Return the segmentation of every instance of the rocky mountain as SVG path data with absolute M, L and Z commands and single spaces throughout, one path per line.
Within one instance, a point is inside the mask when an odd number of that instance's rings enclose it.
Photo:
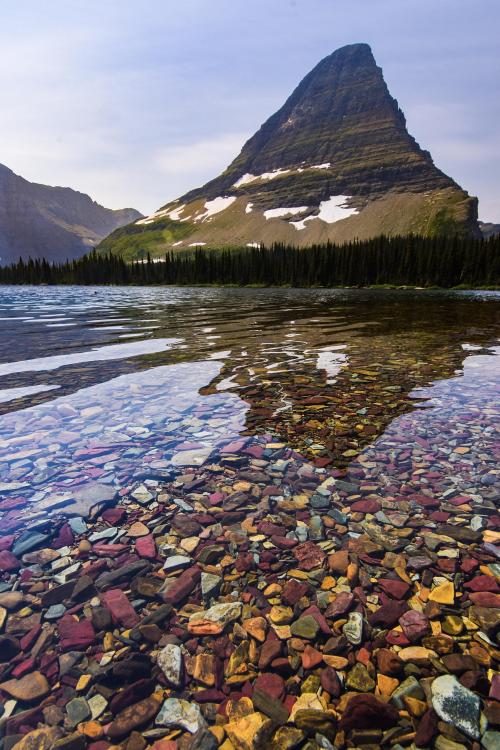
M 82 256 L 115 229 L 128 223 L 140 219 L 142 215 L 134 209 L 113 210 L 105 208 L 92 200 L 89 196 L 69 188 L 55 187 L 32 183 L 17 175 L 5 166 L 0 165 L 0 264 L 6 264 L 24 258 L 45 258 L 51 261 L 62 261 Z
M 321 61 L 302 81 L 280 109 L 265 122 L 223 173 L 202 187 L 191 191 L 153 214 L 111 235 L 101 246 L 132 257 L 147 250 L 157 255 L 172 247 L 181 249 L 198 245 L 236 245 L 280 241 L 302 246 L 329 240 L 341 242 L 357 238 L 363 239 L 380 234 L 404 234 L 479 233 L 477 221 L 477 200 L 436 167 L 428 151 L 423 150 L 408 132 L 404 115 L 389 91 L 368 44 L 355 44 L 341 48 Z
M 479 221 L 479 228 L 483 237 L 487 238 L 493 236 L 500 235 L 500 224 L 497 224 L 489 222 L 485 222 Z

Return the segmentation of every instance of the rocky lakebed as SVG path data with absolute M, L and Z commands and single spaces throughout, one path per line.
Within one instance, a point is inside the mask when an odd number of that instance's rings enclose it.
M 4 325 L 0 380 L 0 743 L 1 750 L 296 750 L 392 749 L 497 750 L 500 746 L 500 589 L 498 300 L 491 296 L 282 290 L 40 290 L 2 290 L 0 301 Z

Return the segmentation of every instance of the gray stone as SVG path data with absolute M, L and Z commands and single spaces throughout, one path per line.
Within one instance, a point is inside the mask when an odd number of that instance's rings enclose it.
M 90 516 L 93 508 L 101 508 L 114 502 L 117 496 L 117 492 L 115 488 L 105 484 L 94 482 L 88 484 L 82 488 L 74 491 L 74 496 L 72 505 L 65 509 L 65 512 L 85 517 Z
M 191 558 L 183 555 L 174 555 L 167 558 L 164 564 L 163 570 L 168 571 L 173 571 L 182 568 L 188 567 L 192 563 Z
M 119 529 L 115 527 L 109 527 L 100 531 L 92 533 L 88 538 L 89 542 L 93 543 L 98 542 L 105 539 L 113 539 L 118 533 Z
M 168 698 L 164 702 L 155 720 L 156 725 L 168 727 L 179 727 L 193 734 L 194 734 L 204 727 L 205 723 L 198 705 L 181 699 L 173 698 Z
M 183 467 L 184 466 L 195 466 L 200 467 L 206 462 L 213 449 L 209 447 L 195 449 L 182 451 L 173 455 L 170 462 L 175 466 Z
M 343 632 L 348 641 L 354 645 L 358 645 L 362 642 L 363 628 L 363 619 L 361 613 L 357 612 L 351 612 L 348 616 L 348 622 L 343 627 Z
M 471 691 L 460 684 L 454 675 L 442 675 L 434 680 L 431 686 L 432 700 L 432 706 L 440 718 L 473 739 L 480 739 L 480 711 L 481 705 L 480 698 Z
M 50 539 L 49 535 L 37 532 L 27 531 L 20 536 L 12 548 L 12 554 L 18 558 L 27 552 L 40 547 L 45 546 Z
M 483 735 L 481 739 L 481 743 L 485 750 L 499 750 L 500 746 L 500 731 L 488 730 Z
M 193 628 L 192 632 L 195 632 L 197 623 L 213 623 L 216 630 L 222 631 L 227 624 L 239 618 L 241 614 L 242 602 L 231 602 L 229 603 L 219 603 L 204 611 L 197 612 L 190 616 L 189 625 Z
M 107 707 L 108 703 L 105 698 L 101 695 L 97 693 L 97 694 L 89 698 L 88 702 L 89 708 L 91 712 L 91 719 L 94 720 L 103 714 Z
M 325 496 L 318 494 L 316 494 L 311 497 L 310 502 L 312 508 L 317 509 L 321 509 L 329 507 L 331 503 L 330 495 Z
M 328 511 L 327 515 L 331 517 L 333 520 L 342 525 L 346 525 L 348 520 L 347 515 L 335 508 Z
M 220 588 L 222 581 L 221 577 L 211 573 L 201 572 L 201 588 L 202 594 L 204 598 L 208 598 L 211 596 L 216 596 Z
M 45 614 L 45 619 L 52 621 L 60 619 L 66 611 L 66 607 L 62 604 L 56 604 L 51 606 L 50 606 Z
M 84 520 L 80 517 L 76 517 L 69 519 L 68 523 L 74 534 L 79 535 L 84 534 L 87 530 L 87 525 Z
M 359 494 L 359 487 L 351 483 L 345 481 L 337 479 L 335 482 L 335 491 L 343 491 L 349 494 Z
M 182 674 L 183 661 L 181 649 L 178 645 L 172 644 L 168 644 L 158 653 L 157 662 L 163 673 L 171 685 L 176 688 L 180 687 Z
M 310 539 L 315 540 L 321 540 L 324 536 L 324 532 L 322 519 L 318 516 L 313 516 L 309 523 L 309 535 Z
M 91 712 L 88 704 L 85 698 L 81 697 L 77 697 L 68 702 L 66 706 L 66 710 L 71 728 L 75 728 L 80 723 L 85 721 L 90 718 Z
M 406 696 L 415 698 L 419 700 L 425 700 L 425 695 L 421 686 L 415 677 L 410 676 L 400 684 L 392 694 L 390 700 L 398 709 L 403 710 L 406 708 L 403 698 Z

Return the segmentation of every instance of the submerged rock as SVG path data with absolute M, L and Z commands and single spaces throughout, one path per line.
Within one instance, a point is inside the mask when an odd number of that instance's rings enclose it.
M 432 706 L 440 718 L 475 740 L 480 737 L 480 714 L 481 702 L 478 696 L 460 684 L 454 675 L 442 675 L 434 680 L 431 685 L 432 699 Z
M 158 653 L 157 662 L 163 673 L 171 685 L 176 688 L 180 687 L 181 681 L 183 660 L 180 647 L 174 644 L 168 644 Z
M 156 718 L 156 723 L 158 726 L 173 727 L 179 727 L 186 730 L 192 734 L 198 732 L 204 725 L 204 720 L 201 714 L 199 706 L 195 703 L 191 703 L 185 700 L 174 698 L 168 698 L 163 704 Z

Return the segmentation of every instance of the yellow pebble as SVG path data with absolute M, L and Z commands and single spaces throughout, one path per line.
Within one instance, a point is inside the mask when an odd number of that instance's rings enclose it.
M 431 620 L 430 623 L 431 627 L 432 635 L 436 636 L 441 634 L 442 632 L 441 623 L 438 621 Z
M 453 604 L 455 599 L 454 583 L 447 581 L 439 585 L 434 588 L 430 593 L 428 597 L 430 601 L 434 601 L 438 603 L 445 604 Z
M 326 576 L 322 582 L 321 586 L 321 590 L 323 590 L 323 591 L 332 589 L 336 584 L 336 579 L 331 576 Z
M 427 705 L 425 701 L 422 701 L 410 696 L 404 696 L 403 700 L 410 714 L 415 717 L 419 718 L 424 714 L 427 709 Z
M 382 697 L 388 698 L 390 697 L 399 684 L 399 681 L 396 679 L 379 673 L 377 676 L 377 690 Z
M 291 569 L 289 572 L 289 576 L 293 578 L 296 578 L 300 580 L 308 580 L 309 576 L 303 571 L 296 569 Z
M 215 737 L 218 744 L 219 746 L 223 742 L 225 734 L 225 732 L 222 726 L 213 726 L 209 728 L 209 730 Z
M 17 616 L 22 617 L 26 617 L 32 614 L 33 610 L 29 607 L 24 607 L 17 612 Z
M 290 607 L 280 606 L 273 606 L 269 613 L 269 618 L 272 623 L 276 625 L 286 625 L 291 623 L 293 619 L 293 611 Z
M 76 690 L 78 691 L 82 691 L 86 689 L 90 683 L 92 678 L 92 676 L 87 674 L 84 674 L 80 676 L 76 685 Z
M 277 595 L 281 592 L 282 588 L 279 584 L 276 583 L 268 585 L 263 592 L 266 597 L 272 597 Z

